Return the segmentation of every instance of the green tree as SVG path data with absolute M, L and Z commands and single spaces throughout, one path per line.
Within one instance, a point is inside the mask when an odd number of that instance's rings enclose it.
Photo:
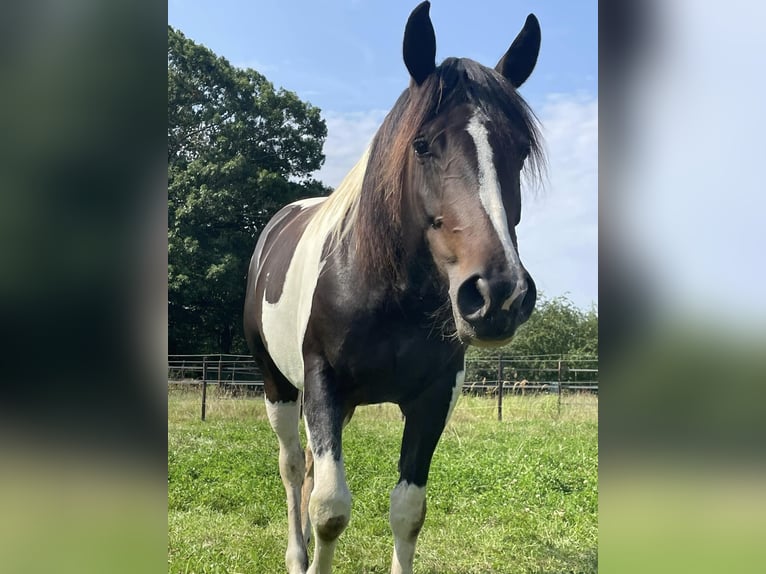
M 596 311 L 584 312 L 578 308 L 566 297 L 561 296 L 550 299 L 541 297 L 528 321 L 520 327 L 516 336 L 507 347 L 508 353 L 514 355 L 534 355 L 553 354 L 557 355 L 597 353 L 597 328 L 598 324 Z
M 237 68 L 205 47 L 194 43 L 169 25 L 168 32 L 168 247 L 169 347 L 170 353 L 191 352 L 229 352 L 245 350 L 240 328 L 247 267 L 257 236 L 274 213 L 285 204 L 300 198 L 326 194 L 330 190 L 309 177 L 323 162 L 322 146 L 326 135 L 326 127 L 318 108 L 302 101 L 293 93 L 275 87 L 255 70 Z

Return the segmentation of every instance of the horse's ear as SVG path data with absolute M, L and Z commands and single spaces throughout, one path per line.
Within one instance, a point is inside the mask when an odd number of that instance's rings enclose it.
M 541 32 L 538 20 L 533 14 L 529 14 L 523 28 L 513 42 L 508 50 L 494 68 L 505 77 L 517 88 L 525 82 L 532 72 L 536 64 L 541 42 Z
M 429 14 L 430 2 L 425 0 L 414 9 L 408 19 L 405 30 L 403 45 L 403 55 L 405 64 L 413 81 L 419 86 L 435 69 L 435 63 L 436 49 L 435 34 Z

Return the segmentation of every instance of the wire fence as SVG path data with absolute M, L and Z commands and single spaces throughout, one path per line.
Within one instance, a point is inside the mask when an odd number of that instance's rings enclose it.
M 560 414 L 563 401 L 569 401 L 583 395 L 598 395 L 598 358 L 593 356 L 545 355 L 511 356 L 499 355 L 491 358 L 472 358 L 466 360 L 466 374 L 462 394 L 494 398 L 498 421 L 503 419 L 503 398 L 509 396 L 524 396 L 555 395 L 557 399 L 557 409 Z M 199 390 L 201 397 L 201 419 L 205 420 L 209 385 L 214 388 L 217 396 L 231 398 L 263 395 L 263 377 L 250 355 L 212 354 L 208 355 L 169 355 L 168 360 L 168 375 L 169 389 Z

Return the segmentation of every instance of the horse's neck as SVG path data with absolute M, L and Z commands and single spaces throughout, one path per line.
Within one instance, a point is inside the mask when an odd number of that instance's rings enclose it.
M 404 251 L 401 266 L 401 272 L 398 287 L 399 298 L 404 302 L 409 302 L 416 308 L 422 310 L 423 314 L 430 315 L 448 300 L 448 290 L 443 278 L 439 274 L 427 246 L 423 241 L 421 245 L 414 245 Z
M 356 241 L 360 240 L 353 229 L 344 239 L 341 246 L 334 253 L 334 265 L 349 283 L 362 292 L 368 292 L 373 299 L 384 301 L 384 305 L 394 301 L 404 304 L 415 302 L 420 306 L 429 300 L 446 297 L 447 290 L 441 286 L 436 278 L 438 273 L 425 243 L 406 245 L 398 261 L 394 262 L 397 267 L 388 269 L 368 268 L 358 259 L 364 256 L 364 250 L 357 251 L 354 247 Z M 371 241 L 386 241 L 386 237 L 373 237 L 365 235 L 362 240 Z

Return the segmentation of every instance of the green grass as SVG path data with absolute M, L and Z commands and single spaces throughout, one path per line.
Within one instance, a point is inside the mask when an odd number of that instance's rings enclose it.
M 559 414 L 555 397 L 505 397 L 503 422 L 496 421 L 496 403 L 491 399 L 462 397 L 435 453 L 428 485 L 427 516 L 416 550 L 415 572 L 422 574 L 533 573 L 584 573 L 597 572 L 597 399 L 590 397 L 567 397 Z M 168 397 L 169 516 L 168 573 L 284 573 L 283 559 L 286 542 L 286 510 L 284 490 L 278 473 L 278 443 L 267 421 L 262 399 L 209 397 L 206 422 L 199 421 L 199 394 L 173 391 Z M 403 424 L 397 407 L 391 405 L 360 407 L 344 433 L 344 455 L 353 502 L 351 523 L 340 539 L 334 562 L 337 574 L 389 573 L 393 540 L 388 524 L 388 496 L 397 479 L 397 462 Z

